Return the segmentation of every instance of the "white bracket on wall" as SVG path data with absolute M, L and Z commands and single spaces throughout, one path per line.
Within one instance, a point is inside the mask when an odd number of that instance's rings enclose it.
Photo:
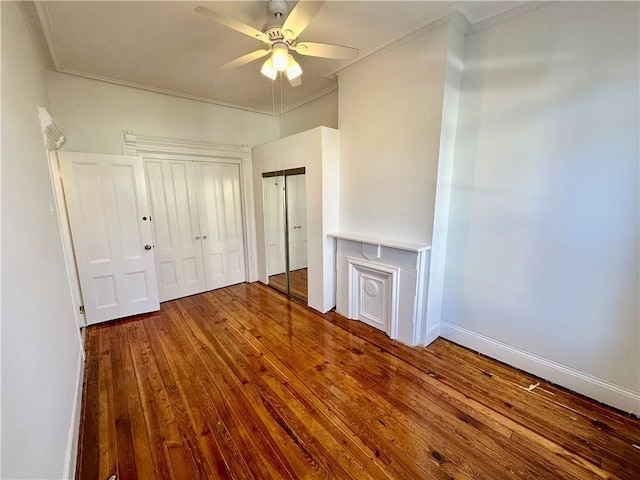
M 361 243 L 361 252 L 363 256 L 369 260 L 379 259 L 381 255 L 381 245 L 370 244 L 366 243 Z
M 56 125 L 48 111 L 43 107 L 37 107 L 41 130 L 43 137 L 43 141 L 44 145 L 47 150 L 59 150 L 60 146 L 64 143 L 65 137 Z

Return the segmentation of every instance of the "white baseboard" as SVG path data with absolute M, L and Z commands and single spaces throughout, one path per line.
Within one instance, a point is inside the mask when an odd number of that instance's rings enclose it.
M 424 346 L 427 346 L 437 339 L 440 335 L 440 332 L 441 324 L 439 321 L 437 324 L 430 327 L 427 331 L 425 335 L 424 344 Z
M 640 393 L 629 390 L 593 376 L 541 357 L 513 347 L 485 336 L 449 323 L 441 322 L 440 327 L 440 333 L 442 337 L 518 368 L 552 382 L 624 411 L 640 416 Z
M 75 479 L 78 446 L 79 434 L 80 418 L 82 407 L 82 396 L 84 372 L 84 352 L 80 350 L 78 358 L 76 385 L 75 395 L 68 438 L 66 447 L 63 479 L 67 480 L 71 480 Z

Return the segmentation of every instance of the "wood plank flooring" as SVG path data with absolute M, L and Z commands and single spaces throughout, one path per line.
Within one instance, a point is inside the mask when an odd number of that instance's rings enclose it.
M 333 313 L 321 315 L 261 284 L 243 284 L 165 303 L 159 313 L 88 328 L 87 351 L 77 479 L 106 480 L 115 472 L 119 479 L 318 479 L 640 479 L 640 421 L 441 339 L 426 348 L 411 348 L 389 340 L 383 333 Z M 530 392 L 529 385 L 541 384 Z
M 307 268 L 296 270 L 290 272 L 290 284 L 291 294 L 299 299 L 303 300 L 306 303 L 308 299 L 307 292 L 307 285 L 308 281 L 307 272 Z M 275 275 L 269 277 L 269 285 L 282 292 L 286 292 L 287 288 L 287 282 L 286 273 Z

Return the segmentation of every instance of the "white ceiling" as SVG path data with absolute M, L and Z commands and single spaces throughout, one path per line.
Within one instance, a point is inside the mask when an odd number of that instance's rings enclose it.
M 273 82 L 259 73 L 262 62 L 256 61 L 230 71 L 219 71 L 217 67 L 248 52 L 263 48 L 263 43 L 232 30 L 194 12 L 196 6 L 201 5 L 235 18 L 260 30 L 268 17 L 265 1 L 208 2 L 135 1 L 49 1 L 36 4 L 55 66 L 59 71 L 263 112 L 272 113 L 272 87 L 276 89 L 278 112 L 281 81 Z M 475 22 L 484 20 L 523 4 L 518 2 L 378 1 L 326 1 L 300 38 L 301 41 L 325 42 L 359 48 L 361 58 L 372 52 L 460 7 L 470 21 Z M 337 87 L 337 78 L 330 74 L 346 65 L 348 61 L 296 56 L 304 71 L 302 86 L 293 88 L 285 79 L 282 83 L 284 110 L 305 102 Z

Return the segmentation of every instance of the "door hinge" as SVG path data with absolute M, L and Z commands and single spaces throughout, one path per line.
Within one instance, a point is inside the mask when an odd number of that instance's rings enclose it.
M 79 308 L 80 313 L 84 315 L 85 313 L 85 309 L 84 305 L 80 305 Z

